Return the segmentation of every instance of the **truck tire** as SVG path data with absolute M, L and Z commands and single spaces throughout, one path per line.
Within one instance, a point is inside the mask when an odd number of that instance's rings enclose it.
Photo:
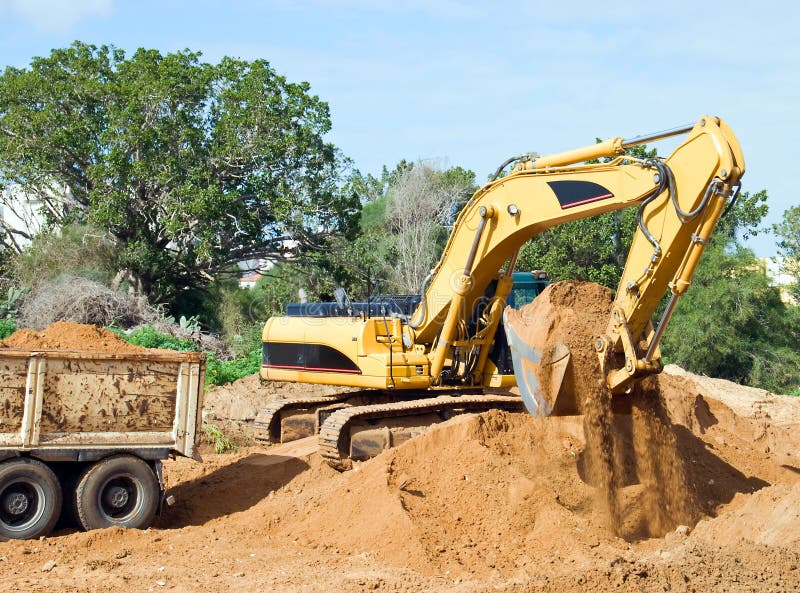
M 150 466 L 140 458 L 130 455 L 119 455 L 103 459 L 88 468 L 79 479 L 75 492 L 74 506 L 77 519 L 81 526 L 86 530 L 98 529 L 113 526 L 142 529 L 149 527 L 157 512 L 161 493 L 158 481 Z
M 19 458 L 0 463 L 0 539 L 33 539 L 46 535 L 52 530 L 60 515 L 62 504 L 62 491 L 57 477 L 48 466 L 37 460 L 26 458 Z

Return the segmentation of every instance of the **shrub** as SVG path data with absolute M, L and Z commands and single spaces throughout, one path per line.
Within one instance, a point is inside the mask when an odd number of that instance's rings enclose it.
M 40 234 L 25 251 L 15 257 L 10 264 L 12 279 L 17 286 L 32 288 L 44 282 L 51 281 L 65 274 L 89 279 L 106 285 L 110 285 L 117 271 L 118 247 L 115 241 L 106 231 L 90 225 L 72 224 L 51 232 Z
M 14 333 L 17 329 L 17 325 L 13 319 L 0 319 L 0 339 L 4 339 Z
M 206 368 L 206 384 L 221 385 L 233 382 L 243 377 L 259 372 L 261 361 L 261 346 L 259 341 L 258 347 L 253 349 L 245 355 L 231 360 L 222 360 L 219 353 L 206 350 L 207 359 Z M 144 326 L 127 333 L 118 328 L 109 328 L 129 343 L 146 348 L 157 348 L 181 351 L 196 351 L 201 350 L 193 339 L 177 337 L 158 330 L 151 326 Z
M 241 357 L 228 361 L 221 361 L 212 355 L 208 355 L 206 371 L 206 384 L 222 385 L 233 382 L 242 378 L 259 372 L 261 364 L 261 349 L 260 347 L 251 351 L 247 356 Z
M 229 452 L 236 452 L 237 447 L 219 428 L 214 425 L 206 422 L 203 427 L 208 439 L 213 443 L 215 452 L 218 454 Z
M 129 327 L 145 323 L 150 323 L 162 318 L 161 311 L 150 305 L 144 297 L 137 297 L 113 290 L 94 280 L 72 275 L 62 275 L 57 278 L 39 283 L 22 299 L 22 303 L 19 307 L 19 324 L 32 329 L 41 330 L 57 321 L 69 321 L 101 326 L 114 325 Z
M 151 326 L 143 326 L 127 334 L 116 330 L 118 334 L 129 343 L 146 348 L 156 348 L 180 351 L 197 351 L 197 347 L 193 341 L 180 338 L 160 332 Z

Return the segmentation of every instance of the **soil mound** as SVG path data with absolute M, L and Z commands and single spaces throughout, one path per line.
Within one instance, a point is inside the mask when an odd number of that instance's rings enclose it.
M 355 553 L 369 552 L 394 565 L 406 565 L 423 572 L 448 571 L 455 573 L 512 575 L 547 558 L 577 561 L 595 547 L 621 545 L 603 526 L 603 518 L 592 503 L 593 489 L 582 480 L 575 466 L 583 449 L 581 418 L 533 418 L 527 415 L 494 411 L 478 416 L 466 415 L 454 419 L 378 457 L 294 502 L 296 519 L 280 529 L 280 533 L 323 546 L 336 547 Z
M 745 540 L 758 544 L 774 546 L 791 546 L 797 548 L 800 537 L 800 481 L 793 486 L 779 484 L 765 488 L 753 494 L 740 508 L 733 510 L 713 519 L 702 521 L 695 528 L 691 537 L 713 542 L 734 542 Z
M 28 350 L 68 350 L 124 354 L 146 352 L 147 349 L 130 344 L 108 330 L 92 325 L 88 325 L 69 322 L 56 322 L 42 331 L 38 332 L 27 329 L 20 329 L 4 340 L 0 341 L 0 347 Z
M 333 386 L 295 383 L 287 383 L 272 381 L 262 381 L 258 372 L 226 385 L 210 388 L 205 395 L 204 404 L 204 414 L 208 419 L 219 420 L 246 421 L 251 420 L 255 417 L 258 411 L 268 403 L 279 400 L 333 395 L 347 389 Z
M 484 580 L 528 578 L 535 574 L 586 571 L 595 584 L 609 583 L 608 562 L 622 581 L 640 574 L 660 575 L 653 583 L 676 583 L 675 557 L 701 571 L 706 558 L 732 565 L 739 539 L 737 528 L 774 534 L 769 537 L 750 537 L 753 557 L 775 557 L 767 572 L 777 574 L 797 559 L 796 552 L 787 560 L 771 546 L 789 546 L 797 537 L 785 537 L 797 524 L 797 476 L 774 458 L 749 452 L 745 441 L 713 446 L 724 427 L 706 424 L 718 405 L 696 405 L 697 391 L 689 381 L 668 379 L 662 384 L 653 378 L 647 388 L 630 395 L 626 406 L 615 410 L 611 428 L 615 444 L 617 525 L 610 525 L 602 497 L 603 484 L 594 482 L 583 416 L 537 418 L 497 411 L 457 417 L 347 473 L 319 482 L 298 478 L 289 496 L 280 493 L 264 511 L 280 521 L 259 532 L 279 539 L 292 538 L 313 548 L 372 556 L 389 565 L 409 567 L 422 574 L 447 574 Z M 650 558 L 654 542 L 670 552 Z M 705 426 L 702 439 L 688 428 Z M 777 498 L 782 512 L 772 509 Z M 685 536 L 696 526 L 697 535 Z M 775 482 L 788 485 L 765 488 Z M 632 555 L 631 545 L 642 547 Z

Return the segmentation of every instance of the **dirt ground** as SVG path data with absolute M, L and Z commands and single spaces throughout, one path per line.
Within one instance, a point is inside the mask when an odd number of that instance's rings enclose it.
M 613 475 L 598 478 L 591 443 L 592 421 L 587 414 L 539 418 L 497 411 L 455 418 L 343 474 L 321 461 L 314 438 L 270 447 L 246 446 L 228 455 L 205 454 L 202 464 L 185 458 L 169 461 L 163 466 L 168 489 L 177 501 L 148 531 L 107 530 L 85 533 L 66 528 L 38 541 L 0 543 L 0 590 L 6 591 L 308 591 L 559 592 L 655 592 L 672 591 L 785 592 L 800 591 L 800 400 L 693 375 L 676 367 L 670 367 L 629 395 L 616 397 L 606 428 L 611 436 L 606 460 Z M 221 424 L 248 419 L 259 405 L 276 398 L 332 393 L 332 388 L 262 383 L 255 376 L 209 393 L 203 415 Z M 586 330 L 578 297 L 559 327 Z M 560 338 L 572 342 L 569 330 Z
M 315 451 L 314 438 L 268 448 L 246 447 L 231 455 L 206 455 L 203 464 L 182 458 L 165 463 L 166 481 L 177 502 L 147 531 L 108 530 L 86 533 L 63 530 L 39 541 L 0 543 L 0 590 L 54 591 L 160 590 L 187 591 L 512 591 L 795 591 L 800 589 L 800 401 L 714 380 L 710 382 L 670 366 L 659 379 L 666 410 L 663 426 L 639 427 L 634 413 L 617 415 L 620 443 L 632 442 L 635 431 L 669 431 L 677 451 L 656 451 L 649 461 L 655 463 L 675 452 L 685 465 L 686 497 L 698 514 L 690 525 L 670 524 L 670 508 L 657 517 L 643 501 L 659 491 L 658 471 L 644 484 L 635 460 L 629 467 L 620 494 L 623 532 L 613 534 L 595 488 L 586 482 L 582 416 L 540 418 L 496 412 L 458 417 L 342 475 L 326 466 Z

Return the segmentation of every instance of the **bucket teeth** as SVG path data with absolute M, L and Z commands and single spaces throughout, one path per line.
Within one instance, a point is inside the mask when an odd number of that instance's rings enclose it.
M 548 416 L 560 409 L 559 400 L 564 390 L 565 379 L 571 358 L 570 349 L 562 342 L 558 342 L 552 347 L 545 349 L 544 340 L 524 340 L 507 315 L 505 311 L 503 315 L 504 326 L 511 353 L 517 385 L 527 409 L 532 416 Z

